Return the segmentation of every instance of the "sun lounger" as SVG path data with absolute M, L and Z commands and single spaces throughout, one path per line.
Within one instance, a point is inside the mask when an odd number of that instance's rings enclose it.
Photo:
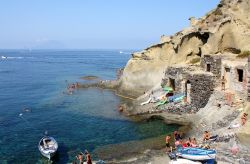
M 150 101 L 153 99 L 151 98 L 148 99 L 148 100 L 140 104 L 142 106 L 147 104 L 151 102 Z

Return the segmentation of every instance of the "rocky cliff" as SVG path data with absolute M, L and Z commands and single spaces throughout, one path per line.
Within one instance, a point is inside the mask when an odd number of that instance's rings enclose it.
M 164 72 L 168 66 L 179 64 L 199 63 L 199 59 L 204 55 L 209 54 L 211 55 L 224 52 L 236 54 L 240 53 L 241 51 L 250 50 L 250 2 L 247 0 L 223 0 L 218 4 L 217 8 L 208 13 L 204 17 L 197 19 L 190 17 L 190 27 L 179 32 L 172 36 L 162 36 L 160 43 L 151 46 L 142 51 L 132 54 L 132 58 L 128 62 L 119 81 L 119 91 L 125 91 L 138 96 L 144 92 L 160 84 L 164 74 Z

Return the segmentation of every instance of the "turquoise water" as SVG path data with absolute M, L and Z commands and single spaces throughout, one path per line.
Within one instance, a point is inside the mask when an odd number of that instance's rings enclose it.
M 63 163 L 72 162 L 76 154 L 80 151 L 87 149 L 91 152 L 101 146 L 154 137 L 173 130 L 176 126 L 167 126 L 160 121 L 142 122 L 133 122 L 117 112 L 117 107 L 121 100 L 110 91 L 98 89 L 84 89 L 75 91 L 72 95 L 64 94 L 68 83 L 77 81 L 82 83 L 87 82 L 79 78 L 88 75 L 95 75 L 103 79 L 114 79 L 117 69 L 125 66 L 126 62 L 130 57 L 129 53 L 120 54 L 119 51 L 114 50 L 96 51 L 92 50 L 78 51 L 27 51 L 9 51 L 0 51 L 0 56 L 6 56 L 7 59 L 0 59 L 0 159 L 0 163 L 9 163 L 13 164 L 20 163 L 44 163 L 45 159 L 40 154 L 37 148 L 38 142 L 46 130 L 50 135 L 56 138 L 59 144 L 59 148 L 55 163 Z M 22 110 L 29 107 L 29 111 Z

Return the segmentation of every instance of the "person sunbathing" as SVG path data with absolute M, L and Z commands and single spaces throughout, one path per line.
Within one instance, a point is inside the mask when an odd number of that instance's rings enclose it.
M 208 140 L 212 141 L 217 140 L 215 139 L 219 136 L 217 135 L 213 136 L 212 137 L 208 131 L 205 131 L 203 135 L 203 141 L 208 141 Z
M 209 132 L 207 131 L 205 131 L 203 135 L 203 141 L 209 140 L 211 136 Z
M 194 139 L 191 139 L 191 144 L 190 142 L 191 147 L 198 147 L 197 143 L 196 138 L 192 138 Z

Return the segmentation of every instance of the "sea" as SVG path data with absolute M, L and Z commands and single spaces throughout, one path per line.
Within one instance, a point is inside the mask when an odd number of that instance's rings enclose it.
M 0 157 L 0 164 L 24 164 L 47 163 L 47 160 L 40 153 L 38 149 L 38 141 L 45 135 L 53 136 L 57 141 L 59 145 L 57 156 L 53 163 L 70 163 L 74 161 L 77 153 L 87 150 L 92 153 L 98 148 L 107 145 L 113 145 L 133 141 L 137 141 L 151 138 L 171 132 L 177 127 L 174 125 L 166 125 L 161 120 L 144 121 L 140 122 L 134 121 L 118 112 L 117 108 L 123 100 L 112 91 L 95 88 L 81 89 L 74 90 L 72 94 L 67 94 L 67 86 L 75 82 L 84 83 L 92 82 L 82 78 L 85 76 L 96 76 L 100 79 L 107 80 L 115 79 L 117 70 L 124 67 L 131 56 L 131 50 L 91 50 L 0 50 Z M 94 160 L 99 160 L 97 156 L 93 155 Z

